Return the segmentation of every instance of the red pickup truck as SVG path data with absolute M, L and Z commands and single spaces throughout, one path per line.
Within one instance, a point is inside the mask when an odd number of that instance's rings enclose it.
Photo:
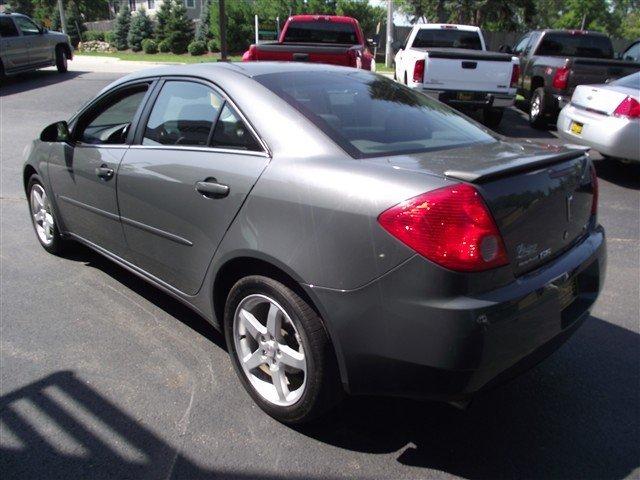
M 300 61 L 340 65 L 371 70 L 375 70 L 375 61 L 357 20 L 351 17 L 322 15 L 297 15 L 289 17 L 283 28 L 278 41 L 251 45 L 249 49 L 243 54 L 242 61 Z

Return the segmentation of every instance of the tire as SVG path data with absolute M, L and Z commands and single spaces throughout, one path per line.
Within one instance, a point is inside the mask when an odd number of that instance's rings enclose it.
M 6 79 L 6 77 L 4 67 L 2 62 L 0 60 L 0 81 L 2 81 Z
M 407 85 L 408 87 L 408 81 L 407 72 L 405 72 L 404 75 L 404 85 Z
M 284 284 L 264 276 L 249 276 L 240 280 L 232 287 L 226 302 L 224 316 L 224 328 L 228 349 L 234 368 L 244 387 L 261 409 L 280 422 L 287 424 L 299 424 L 308 422 L 318 417 L 337 404 L 342 397 L 343 393 L 334 352 L 321 318 L 302 298 Z M 272 311 L 278 313 L 280 327 L 269 327 L 277 322 L 268 322 Z M 259 329 L 255 327 L 254 319 L 260 323 Z M 298 366 L 293 368 L 292 357 Z M 274 385 L 285 385 L 279 389 Z
M 529 107 L 529 122 L 532 127 L 538 129 L 543 129 L 547 127 L 547 117 L 549 113 L 549 108 L 546 104 L 544 90 L 541 86 L 540 88 L 535 89 L 531 97 Z
M 65 49 L 62 45 L 58 45 L 55 52 L 56 60 L 56 67 L 59 73 L 64 73 L 68 71 L 68 67 L 67 56 Z
M 68 245 L 68 241 L 61 236 L 57 226 L 58 224 L 53 211 L 49 198 L 42 181 L 38 175 L 35 174 L 30 177 L 27 188 L 29 209 L 32 223 L 37 238 L 42 247 L 48 252 L 55 255 L 61 255 Z M 40 194 L 42 201 L 39 205 L 34 195 L 34 190 Z M 39 219 L 34 215 L 39 214 Z M 45 208 L 37 208 L 41 206 Z
M 503 117 L 504 113 L 504 108 L 485 108 L 483 111 L 483 123 L 487 126 L 491 128 L 496 128 L 500 123 Z

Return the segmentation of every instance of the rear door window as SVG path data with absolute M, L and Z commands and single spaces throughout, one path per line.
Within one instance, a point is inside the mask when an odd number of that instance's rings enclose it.
M 19 33 L 12 19 L 7 17 L 2 16 L 0 19 L 0 37 L 12 37 L 19 36 Z
M 251 151 L 262 151 L 262 148 L 247 126 L 229 104 L 225 104 L 219 117 L 214 131 L 211 145 L 216 148 L 220 148 Z
M 32 21 L 25 17 L 16 16 L 15 19 L 16 23 L 21 31 L 23 35 L 39 35 L 40 31 L 39 27 Z

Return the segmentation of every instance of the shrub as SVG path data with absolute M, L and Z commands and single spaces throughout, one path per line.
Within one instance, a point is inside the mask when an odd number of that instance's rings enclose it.
M 67 3 L 66 12 L 67 33 L 69 36 L 72 44 L 75 48 L 80 41 L 84 39 L 84 32 L 87 30 L 77 5 L 73 0 L 71 0 Z
M 208 42 L 207 46 L 209 51 L 212 52 L 218 52 L 219 50 L 218 44 L 216 39 L 212 39 Z
M 210 0 L 203 0 L 201 10 L 201 14 L 199 18 L 199 22 L 196 27 L 195 40 L 205 42 L 211 38 L 211 34 L 210 23 L 211 18 L 210 16 L 211 4 Z
M 174 0 L 172 3 L 171 16 L 165 28 L 166 39 L 170 42 L 171 53 L 182 54 L 186 52 L 189 44 L 193 39 L 193 26 L 192 21 L 188 18 L 186 8 L 184 3 Z
M 115 41 L 115 35 L 114 31 L 108 31 L 104 32 L 104 41 L 112 45 L 114 45 Z
M 136 14 L 132 15 L 131 23 L 127 37 L 127 43 L 130 49 L 136 52 L 142 50 L 142 40 L 149 38 L 153 35 L 153 25 L 151 20 L 147 14 L 145 9 L 141 8 Z
M 141 46 L 144 53 L 149 54 L 154 54 L 158 53 L 158 45 L 153 39 L 147 38 L 148 39 L 144 39 L 141 43 Z
M 89 30 L 84 33 L 83 38 L 85 42 L 95 41 L 99 41 L 104 42 L 105 40 L 105 32 L 96 30 Z
M 131 11 L 126 3 L 121 6 L 120 10 L 116 19 L 116 23 L 114 31 L 114 40 L 113 45 L 119 50 L 124 50 L 128 47 L 127 38 L 131 22 Z
M 166 32 L 167 25 L 172 15 L 171 11 L 172 7 L 172 0 L 166 0 L 161 3 L 160 7 L 156 10 L 156 22 L 155 37 L 158 43 L 160 43 L 167 38 L 167 30 Z
M 193 56 L 199 56 L 205 54 L 207 51 L 207 47 L 205 42 L 203 41 L 192 41 L 188 46 L 188 52 Z
M 168 40 L 163 40 L 158 43 L 158 48 L 159 52 L 163 53 L 167 53 L 171 51 L 171 46 Z

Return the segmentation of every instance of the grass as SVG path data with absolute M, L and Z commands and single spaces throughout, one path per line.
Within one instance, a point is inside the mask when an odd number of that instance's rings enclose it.
M 216 62 L 220 57 L 219 53 L 211 53 L 200 56 L 193 56 L 189 54 L 178 55 L 170 53 L 146 54 L 142 52 L 122 51 L 112 53 L 104 52 L 73 52 L 79 56 L 90 56 L 97 57 L 116 58 L 127 61 L 143 61 L 163 63 L 195 63 Z M 241 61 L 241 56 L 239 55 L 228 56 L 230 61 Z
M 391 67 L 386 67 L 385 63 L 383 62 L 376 62 L 376 72 L 385 73 L 393 73 L 395 68 Z

